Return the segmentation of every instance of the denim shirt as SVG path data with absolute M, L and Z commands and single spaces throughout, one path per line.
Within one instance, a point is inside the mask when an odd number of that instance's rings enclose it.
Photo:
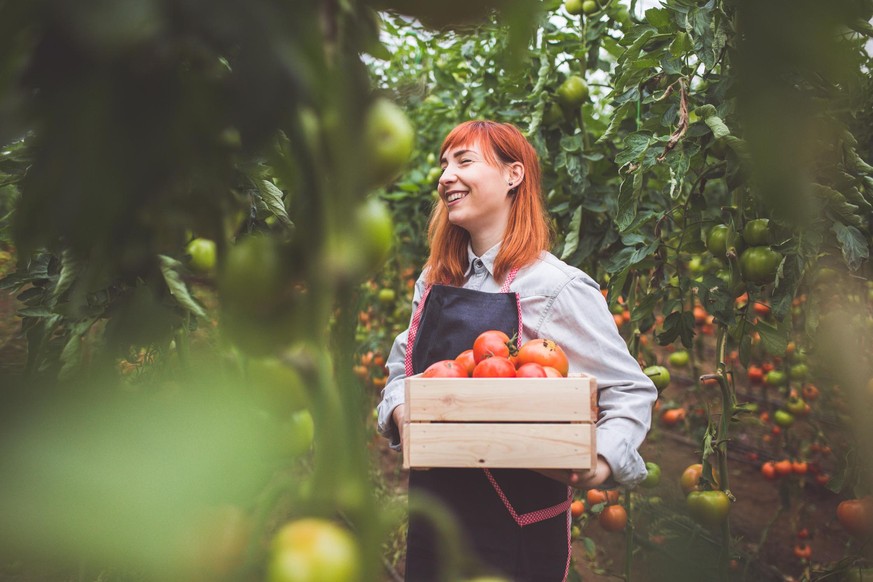
M 597 283 L 582 271 L 565 263 L 550 253 L 543 252 L 536 262 L 519 270 L 511 286 L 511 291 L 519 294 L 523 326 L 523 342 L 536 338 L 550 338 L 563 348 L 569 360 L 569 373 L 583 373 L 593 376 L 597 382 L 599 414 L 596 427 L 596 451 L 609 463 L 614 481 L 625 486 L 634 486 L 645 478 L 647 471 L 638 450 L 651 426 L 652 408 L 657 396 L 655 385 L 642 371 L 639 364 L 630 354 Z M 408 329 L 396 337 L 387 362 L 389 376 L 378 407 L 378 429 L 396 451 L 400 449 L 399 433 L 392 416 L 393 410 L 404 401 L 405 355 Z M 478 257 L 468 248 L 469 267 L 463 288 L 499 293 L 500 285 L 493 276 L 493 266 L 500 244 Z M 424 291 L 424 273 L 414 285 L 413 314 Z

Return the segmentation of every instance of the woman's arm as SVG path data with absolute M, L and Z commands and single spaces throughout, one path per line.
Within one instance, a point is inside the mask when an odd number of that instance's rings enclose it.
M 651 425 L 652 407 L 657 397 L 657 391 L 653 383 L 642 371 L 638 362 L 631 356 L 623 339 L 619 333 L 602 294 L 594 281 L 583 274 L 570 280 L 557 295 L 539 330 L 540 336 L 555 340 L 567 352 L 571 373 L 583 372 L 594 377 L 597 383 L 599 412 L 596 433 L 596 446 L 598 454 L 610 468 L 610 478 L 601 480 L 601 476 L 588 472 L 580 472 L 576 479 L 584 482 L 617 483 L 628 486 L 636 485 L 646 477 L 645 464 L 638 451 Z

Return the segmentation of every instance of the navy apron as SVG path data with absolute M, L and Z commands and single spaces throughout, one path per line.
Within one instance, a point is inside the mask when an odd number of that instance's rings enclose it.
M 472 551 L 481 563 L 512 580 L 554 582 L 565 580 L 568 571 L 570 552 L 570 490 L 566 485 L 530 470 L 433 468 L 426 470 L 411 470 L 409 478 L 409 495 L 413 499 L 422 493 L 435 497 L 453 512 L 463 532 L 462 543 Z M 407 354 L 407 373 L 419 374 L 436 361 L 454 358 L 472 345 L 480 333 L 492 329 L 501 330 L 510 337 L 521 333 L 520 309 L 517 294 L 505 292 L 515 274 L 513 269 L 500 293 L 490 293 L 436 284 L 426 290 L 410 329 L 412 354 Z M 411 582 L 443 580 L 438 536 L 424 517 L 411 515 L 407 538 L 406 581 Z

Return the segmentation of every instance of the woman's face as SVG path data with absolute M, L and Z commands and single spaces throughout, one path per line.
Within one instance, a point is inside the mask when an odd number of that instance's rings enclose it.
M 451 223 L 467 230 L 474 239 L 478 237 L 496 238 L 493 243 L 499 242 L 507 225 L 512 201 L 512 197 L 508 193 L 517 183 L 510 185 L 516 173 L 511 166 L 493 165 L 485 158 L 482 148 L 479 144 L 468 144 L 448 149 L 441 160 L 442 174 L 439 180 L 438 191 L 448 211 L 448 219 Z

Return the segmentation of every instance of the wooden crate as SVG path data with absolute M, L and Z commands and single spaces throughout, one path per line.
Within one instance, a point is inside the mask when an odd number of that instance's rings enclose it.
M 404 468 L 460 467 L 545 469 L 550 468 L 589 469 L 596 461 L 595 430 L 596 383 L 594 378 L 584 375 L 559 378 L 425 378 L 418 375 L 406 378 L 406 421 L 402 431 Z

